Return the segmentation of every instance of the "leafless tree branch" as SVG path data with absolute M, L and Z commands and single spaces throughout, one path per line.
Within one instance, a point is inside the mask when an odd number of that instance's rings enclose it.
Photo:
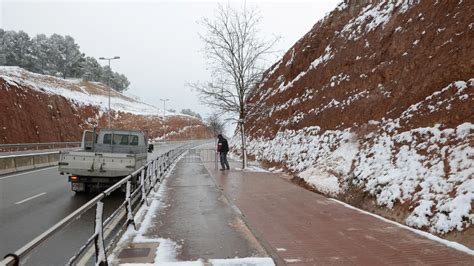
M 205 18 L 201 22 L 206 31 L 200 37 L 204 44 L 204 54 L 208 62 L 209 67 L 212 73 L 212 82 L 188 84 L 200 94 L 200 100 L 205 104 L 223 113 L 227 113 L 237 116 L 242 136 L 242 146 L 245 151 L 245 135 L 244 126 L 246 116 L 248 112 L 246 102 L 248 95 L 261 80 L 265 69 L 264 64 L 265 56 L 273 52 L 272 48 L 279 38 L 268 40 L 262 39 L 258 28 L 261 18 L 255 9 L 235 9 L 227 5 L 219 4 L 213 19 Z M 245 168 L 245 152 L 244 153 L 244 166 Z

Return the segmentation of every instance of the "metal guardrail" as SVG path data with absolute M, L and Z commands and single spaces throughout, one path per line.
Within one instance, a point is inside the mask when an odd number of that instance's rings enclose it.
M 189 149 L 188 153 L 184 156 L 182 157 L 181 162 L 184 163 L 214 163 L 217 170 L 218 166 L 219 158 L 219 154 L 215 149 L 195 148 L 191 148 L 193 149 Z
M 81 142 L 50 142 L 48 143 L 33 143 L 11 144 L 0 144 L 0 152 L 6 152 L 23 151 L 34 150 L 51 149 L 64 148 L 79 147 L 81 144 Z
M 20 265 L 20 260 L 27 258 L 30 253 L 37 247 L 53 236 L 83 214 L 96 206 L 95 227 L 94 233 L 80 249 L 78 252 L 71 257 L 67 265 L 73 265 L 83 256 L 85 251 L 93 244 L 95 249 L 95 261 L 96 265 L 108 265 L 106 253 L 112 248 L 121 232 L 129 226 L 135 224 L 132 208 L 133 201 L 137 200 L 148 205 L 147 197 L 150 192 L 157 189 L 156 185 L 161 182 L 172 165 L 180 155 L 184 153 L 190 146 L 184 145 L 169 151 L 148 162 L 147 164 L 121 180 L 109 188 L 86 203 L 24 246 L 13 253 L 6 255 L 0 264 L 9 266 Z M 111 195 L 111 193 L 121 188 L 124 184 L 126 188 L 125 198 L 122 204 L 103 222 L 103 199 Z M 104 228 L 120 218 L 120 214 L 125 210 L 126 220 L 118 234 L 115 235 L 107 247 L 105 247 L 103 234 Z M 134 190 L 132 192 L 132 181 L 136 181 Z
M 78 147 L 82 144 L 79 140 L 78 142 L 59 142 L 37 143 L 29 143 L 7 144 L 0 144 L 0 152 L 5 152 L 24 151 L 35 150 L 50 149 L 65 148 Z M 165 140 L 158 140 L 160 141 L 149 142 L 155 144 L 167 144 L 186 143 L 192 140 L 171 140 L 173 141 Z

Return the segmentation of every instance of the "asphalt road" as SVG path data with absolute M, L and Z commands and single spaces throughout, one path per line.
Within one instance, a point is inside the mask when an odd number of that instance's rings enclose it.
M 72 191 L 65 175 L 60 175 L 56 166 L 37 170 L 0 176 L 0 256 L 2 257 L 6 254 L 15 251 L 72 212 L 86 202 L 95 196 L 77 194 Z M 63 265 L 86 240 L 92 235 L 94 228 L 93 222 L 95 210 L 91 210 L 43 245 L 28 258 L 27 265 Z M 117 192 L 104 200 L 105 215 L 110 214 L 123 200 L 123 194 Z M 183 144 L 181 143 L 169 143 L 156 146 L 153 157 Z

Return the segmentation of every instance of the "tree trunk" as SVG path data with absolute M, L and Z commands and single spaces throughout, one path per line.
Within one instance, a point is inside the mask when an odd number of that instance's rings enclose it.
M 245 132 L 244 123 L 244 119 L 240 119 L 241 138 L 242 146 L 242 169 L 245 169 L 247 165 L 247 156 L 246 149 Z

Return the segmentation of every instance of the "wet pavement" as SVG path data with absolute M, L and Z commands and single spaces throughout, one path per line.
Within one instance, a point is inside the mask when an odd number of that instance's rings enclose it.
M 56 166 L 5 175 L 0 175 L 0 257 L 15 251 L 93 198 L 96 194 L 77 194 L 72 191 L 65 175 L 60 175 Z M 94 231 L 94 209 L 82 215 L 80 219 L 73 222 L 63 230 L 32 252 L 29 258 L 22 261 L 29 265 L 63 265 L 86 241 Z M 106 217 L 116 209 L 123 201 L 123 193 L 114 193 L 104 200 L 104 212 Z M 175 141 L 175 143 L 160 143 L 156 145 L 155 152 L 149 157 L 155 157 L 183 144 Z
M 219 171 L 212 159 L 203 162 L 198 159 L 198 153 L 193 152 L 178 164 L 172 175 L 162 184 L 165 192 L 161 200 L 164 207 L 154 214 L 153 222 L 146 232 L 146 237 L 151 239 L 168 238 L 178 243 L 182 247 L 178 250 L 177 261 L 194 261 L 202 259 L 260 257 L 271 256 L 276 265 L 474 265 L 474 256 L 457 250 L 408 230 L 392 222 L 388 222 L 307 190 L 290 182 L 288 176 L 266 172 L 237 169 L 241 164 L 231 161 L 231 171 Z
M 287 176 L 270 173 L 235 170 L 240 164 L 230 162 L 233 170 L 221 172 L 215 169 L 214 164 L 206 163 L 207 168 L 223 191 L 240 210 L 251 228 L 270 245 L 274 252 L 273 256 L 275 261 L 292 265 L 447 265 L 474 265 L 474 256 L 465 253 L 419 235 L 396 224 L 387 222 L 365 213 L 347 207 L 342 204 L 318 194 L 309 191 L 290 182 Z
M 266 253 L 242 220 L 237 210 L 233 208 L 226 198 L 217 186 L 200 160 L 198 154 L 193 157 L 188 157 L 177 164 L 176 168 L 163 184 L 165 192 L 161 203 L 165 207 L 157 211 L 156 216 L 150 228 L 143 236 L 153 239 L 159 238 L 170 239 L 181 246 L 177 255 L 177 261 L 190 261 L 214 259 L 219 259 L 255 257 L 267 257 Z

